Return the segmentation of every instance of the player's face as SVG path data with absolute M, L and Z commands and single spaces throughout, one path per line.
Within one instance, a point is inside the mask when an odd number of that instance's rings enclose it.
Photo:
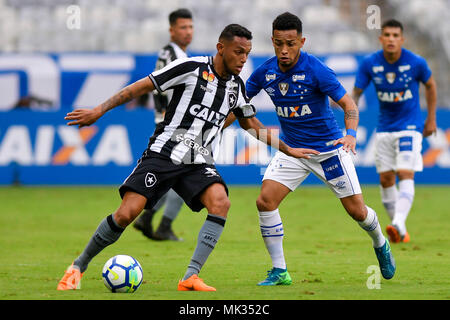
M 252 44 L 250 40 L 244 37 L 239 37 L 235 36 L 232 41 L 224 41 L 223 45 L 222 50 L 223 61 L 225 69 L 228 74 L 239 75 L 243 68 L 248 58 L 250 52 L 252 48 Z
M 381 36 L 380 34 L 379 40 L 382 46 L 383 51 L 387 53 L 391 53 L 392 54 L 401 51 L 402 46 L 404 42 L 404 40 L 402 32 L 400 28 L 396 27 L 385 27 L 382 31 Z
M 293 29 L 294 30 L 274 30 L 273 32 L 272 41 L 278 61 L 279 65 L 283 68 L 289 68 L 295 65 L 298 60 L 300 54 L 300 50 L 303 46 L 305 42 L 305 38 L 300 35 L 297 30 Z
M 181 47 L 186 47 L 191 43 L 193 36 L 193 24 L 192 19 L 184 18 L 178 18 L 174 24 L 170 27 L 170 33 L 172 42 L 173 41 Z

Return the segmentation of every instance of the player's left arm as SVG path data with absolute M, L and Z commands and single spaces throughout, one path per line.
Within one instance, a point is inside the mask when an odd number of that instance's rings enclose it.
M 335 102 L 344 110 L 344 117 L 345 125 L 347 132 L 345 136 L 335 141 L 333 145 L 341 144 L 343 145 L 343 149 L 348 152 L 350 149 L 356 155 L 356 132 L 359 120 L 359 112 L 356 104 L 352 98 L 346 93 L 341 99 Z
M 83 109 L 77 109 L 66 114 L 65 120 L 72 120 L 66 124 L 68 125 L 77 125 L 79 128 L 93 124 L 108 111 L 114 108 L 155 89 L 155 87 L 149 77 L 145 77 L 127 86 L 101 104 L 91 109 L 81 108 Z
M 235 117 L 234 113 L 230 112 L 230 113 L 227 117 L 224 124 L 223 129 L 227 128 L 229 126 L 236 120 L 236 115 Z
M 355 86 L 353 89 L 352 93 L 352 97 L 356 105 L 358 104 L 360 98 L 363 93 L 363 89 L 361 89 Z
M 428 112 L 423 131 L 423 137 L 427 137 L 436 132 L 437 128 L 436 117 L 437 95 L 437 86 L 433 77 L 431 75 L 425 84 L 425 92 L 427 107 Z
M 316 155 L 321 153 L 313 149 L 301 148 L 294 148 L 290 147 L 277 137 L 279 131 L 277 130 L 275 135 L 271 129 L 267 128 L 254 116 L 249 118 L 237 118 L 239 123 L 241 127 L 254 137 L 270 146 L 275 148 L 279 150 L 287 155 L 297 158 L 302 158 L 309 159 L 311 155 Z

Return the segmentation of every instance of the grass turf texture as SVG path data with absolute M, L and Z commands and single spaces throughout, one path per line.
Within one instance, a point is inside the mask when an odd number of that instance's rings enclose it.
M 397 264 L 397 273 L 392 280 L 381 280 L 380 289 L 368 289 L 367 282 L 372 273 L 366 273 L 369 266 L 378 264 L 368 236 L 345 212 L 337 198 L 325 187 L 302 187 L 287 197 L 280 207 L 285 231 L 284 247 L 288 268 L 293 280 L 292 286 L 259 287 L 255 284 L 264 279 L 271 264 L 260 234 L 255 202 L 260 187 L 230 187 L 230 199 L 232 204 L 222 237 L 200 274 L 207 284 L 214 286 L 218 291 L 213 293 L 176 291 L 177 282 L 183 275 L 196 244 L 198 232 L 205 220 L 206 212 L 192 213 L 185 205 L 173 226 L 177 235 L 185 239 L 183 243 L 150 241 L 130 226 L 116 243 L 108 247 L 94 258 L 82 279 L 81 290 L 59 293 L 55 288 L 66 268 L 82 251 L 101 220 L 119 206 L 120 198 L 115 187 L 0 187 L 0 241 L 1 245 L 0 266 L 0 300 L 23 300 L 108 299 L 197 300 L 250 300 L 354 299 L 450 299 L 450 281 L 448 275 L 450 255 L 449 187 L 417 186 L 415 201 L 408 220 L 408 229 L 412 241 L 407 244 L 391 244 Z M 144 282 L 137 292 L 130 294 L 111 294 L 104 286 L 101 276 L 102 265 L 111 257 L 118 254 L 132 255 L 141 263 L 144 273 Z M 377 211 L 383 231 L 388 223 L 387 215 L 382 208 L 378 186 L 362 186 L 366 203 Z M 155 228 L 159 223 L 162 213 L 157 213 L 153 223 Z

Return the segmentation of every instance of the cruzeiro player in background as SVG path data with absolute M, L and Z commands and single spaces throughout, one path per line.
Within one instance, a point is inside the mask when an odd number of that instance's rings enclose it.
M 153 208 L 145 210 L 134 223 L 134 227 L 142 232 L 148 238 L 156 240 L 169 240 L 178 241 L 183 240 L 175 235 L 172 229 L 172 223 L 178 215 L 184 202 L 182 198 L 171 188 L 158 202 Z M 193 24 L 191 12 L 187 9 L 179 9 L 169 14 L 170 34 L 170 43 L 160 50 L 155 70 L 159 70 L 163 68 L 171 62 L 179 58 L 187 58 L 186 50 L 193 37 Z M 153 93 L 155 108 L 155 124 L 157 125 L 162 123 L 167 106 L 172 97 L 173 90 L 169 90 L 160 93 L 156 89 Z M 157 229 L 153 233 L 152 222 L 154 214 L 165 204 L 164 214 Z
M 382 202 L 391 220 L 391 225 L 387 226 L 387 233 L 391 242 L 407 242 L 411 239 L 406 228 L 406 220 L 412 205 L 415 191 L 414 182 L 414 173 L 423 170 L 423 164 L 421 152 L 422 146 L 422 136 L 427 137 L 436 131 L 436 104 L 437 98 L 436 85 L 425 59 L 402 47 L 404 41 L 402 24 L 395 20 L 389 20 L 382 25 L 381 33 L 379 40 L 383 48 L 365 58 L 359 68 L 355 82 L 353 93 L 353 100 L 357 103 L 364 89 L 373 81 L 376 90 L 380 109 L 376 137 L 376 153 L 375 158 L 376 168 L 380 178 L 380 185 Z M 428 111 L 428 115 L 424 125 L 422 118 L 419 99 L 419 90 L 420 82 L 424 83 Z M 395 182 L 398 176 L 398 190 Z
M 206 285 L 198 275 L 221 236 L 226 221 L 230 203 L 226 184 L 215 168 L 213 157 L 217 154 L 222 130 L 227 116 L 232 112 L 239 120 L 240 126 L 261 140 L 296 158 L 309 158 L 309 154 L 320 154 L 315 150 L 300 148 L 291 148 L 271 134 L 255 117 L 255 108 L 249 102 L 245 94 L 245 86 L 239 76 L 251 50 L 252 33 L 238 24 L 230 24 L 222 31 L 217 44 L 217 52 L 214 57 L 209 56 L 179 59 L 146 77 L 131 84 L 103 103 L 92 109 L 78 109 L 68 113 L 65 119 L 70 121 L 68 125 L 88 126 L 94 123 L 108 111 L 131 100 L 155 89 L 161 92 L 171 89 L 175 90 L 168 106 L 164 120 L 149 140 L 149 144 L 132 173 L 125 180 L 119 190 L 122 201 L 116 211 L 102 220 L 83 251 L 68 268 L 57 287 L 58 291 L 79 289 L 82 275 L 86 271 L 91 260 L 105 248 L 118 240 L 128 225 L 146 208 L 152 208 L 156 203 L 172 187 L 193 211 L 197 212 L 206 207 L 208 213 L 205 221 L 199 232 L 196 247 L 183 277 L 178 284 L 178 291 L 217 291 L 214 287 Z
M 300 50 L 306 40 L 302 36 L 302 23 L 298 17 L 287 12 L 275 18 L 272 27 L 272 41 L 276 56 L 268 60 L 255 70 L 246 83 L 248 97 L 252 98 L 261 90 L 265 90 L 274 104 L 281 127 L 282 134 L 281 138 L 288 146 L 316 149 L 321 155 L 314 155 L 309 159 L 297 159 L 277 152 L 266 169 L 257 203 L 261 232 L 265 245 L 272 260 L 272 267 L 266 279 L 258 285 L 290 285 L 292 281 L 287 269 L 283 249 L 283 225 L 278 208 L 282 200 L 302 183 L 311 172 L 326 184 L 340 200 L 346 211 L 370 236 L 384 278 L 389 279 L 393 277 L 395 272 L 395 262 L 391 253 L 389 243 L 382 233 L 376 212 L 365 204 L 354 165 L 349 151 L 355 153 L 356 139 L 356 130 L 359 119 L 358 110 L 356 105 L 336 78 L 335 73 L 314 56 Z M 328 101 L 329 96 L 343 108 L 345 115 L 346 136 L 342 135 Z M 298 212 L 298 214 L 320 214 L 320 212 Z

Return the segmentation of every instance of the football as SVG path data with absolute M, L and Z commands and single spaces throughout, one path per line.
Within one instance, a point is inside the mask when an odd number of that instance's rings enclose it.
M 118 292 L 123 293 L 133 293 L 139 288 L 142 283 L 143 277 L 143 271 L 141 266 L 135 258 L 127 255 L 116 255 L 108 260 L 105 264 L 102 271 L 102 276 L 104 284 L 110 291 L 114 293 Z

